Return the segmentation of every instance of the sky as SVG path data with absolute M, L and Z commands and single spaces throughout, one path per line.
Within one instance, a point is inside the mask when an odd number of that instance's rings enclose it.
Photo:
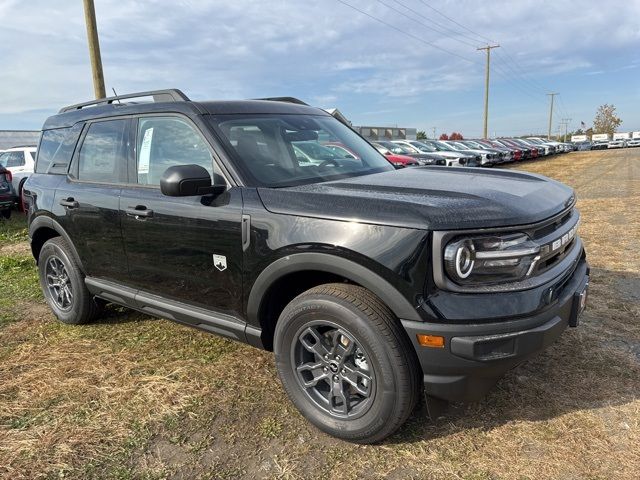
M 236 99 L 292 95 L 322 109 L 336 107 L 356 125 L 414 127 L 429 134 L 456 131 L 470 138 L 482 135 L 486 52 L 475 50 L 489 42 L 501 45 L 492 51 L 489 111 L 489 135 L 501 136 L 547 132 L 549 113 L 549 92 L 556 92 L 553 127 L 555 133 L 566 117 L 570 132 L 584 122 L 590 127 L 599 104 L 614 104 L 623 123 L 619 131 L 640 130 L 640 0 L 616 1 L 464 0 L 240 0 L 226 1 L 95 0 L 106 88 L 122 93 L 176 87 L 195 100 Z M 0 0 L 0 129 L 39 129 L 46 118 L 63 106 L 92 99 L 93 93 L 82 0 Z

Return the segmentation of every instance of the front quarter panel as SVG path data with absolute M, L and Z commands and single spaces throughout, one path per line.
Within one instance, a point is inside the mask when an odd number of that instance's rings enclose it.
M 253 306 L 256 294 L 254 288 L 261 289 L 259 278 L 263 272 L 269 273 L 275 263 L 284 264 L 283 259 L 303 255 L 310 260 L 306 266 L 304 261 L 295 266 L 289 265 L 284 274 L 289 273 L 292 269 L 311 270 L 318 268 L 343 276 L 359 283 L 358 279 L 377 282 L 379 296 L 388 295 L 404 307 L 404 314 L 410 307 L 413 318 L 420 319 L 427 313 L 422 309 L 417 308 L 421 303 L 431 265 L 429 260 L 430 244 L 429 231 L 361 223 L 356 220 L 350 221 L 331 220 L 290 215 L 274 214 L 264 209 L 255 190 L 246 189 L 244 213 L 251 216 L 250 246 L 245 253 L 245 300 L 248 307 L 247 317 L 250 324 L 259 326 Z M 331 265 L 336 265 L 336 271 L 332 272 Z M 317 264 L 324 259 L 327 265 Z

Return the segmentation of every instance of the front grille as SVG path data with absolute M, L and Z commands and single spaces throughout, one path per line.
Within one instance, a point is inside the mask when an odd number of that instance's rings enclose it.
M 576 209 L 571 209 L 560 214 L 529 232 L 530 236 L 538 243 L 542 246 L 539 259 L 532 273 L 532 276 L 540 275 L 558 264 L 572 252 L 576 244 L 577 232 L 577 226 L 579 222 L 579 214 Z

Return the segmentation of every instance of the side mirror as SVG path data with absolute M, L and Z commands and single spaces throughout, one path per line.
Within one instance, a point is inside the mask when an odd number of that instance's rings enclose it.
M 160 188 L 162 193 L 167 196 L 194 196 L 212 194 L 218 195 L 224 192 L 227 188 L 226 183 L 220 175 L 214 173 L 214 178 L 215 182 L 213 182 L 209 173 L 206 169 L 199 165 L 192 164 L 188 165 L 179 165 L 170 167 L 165 171 L 160 180 Z

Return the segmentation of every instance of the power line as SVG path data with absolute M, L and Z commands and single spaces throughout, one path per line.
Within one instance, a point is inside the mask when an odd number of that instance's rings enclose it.
M 447 37 L 464 44 L 476 48 L 478 41 L 476 38 L 470 37 L 460 32 L 451 29 L 444 25 L 433 20 L 410 7 L 398 0 L 392 0 L 396 3 L 400 5 L 407 10 L 431 23 L 432 23 L 445 30 L 444 32 L 435 28 L 427 25 L 423 23 L 423 25 L 427 26 L 433 30 Z M 452 34 L 457 36 L 461 36 L 475 42 L 474 44 L 467 42 L 461 40 L 453 36 L 446 33 L 446 31 L 451 32 Z M 376 0 L 391 8 L 393 8 L 378 0 Z M 407 17 L 412 19 L 412 17 Z
M 405 31 L 400 28 L 393 25 L 375 16 L 348 3 L 343 0 L 336 0 L 340 3 L 386 26 L 395 30 L 404 35 L 414 39 L 422 43 L 430 46 L 451 55 L 471 63 L 477 64 L 478 63 L 468 58 L 446 49 L 413 34 Z
M 433 7 L 424 0 L 419 0 L 422 4 L 446 19 L 457 25 L 467 31 L 475 35 L 480 38 L 485 42 L 496 43 L 495 40 L 486 37 L 478 33 L 459 23 L 455 20 L 446 15 L 439 10 Z

